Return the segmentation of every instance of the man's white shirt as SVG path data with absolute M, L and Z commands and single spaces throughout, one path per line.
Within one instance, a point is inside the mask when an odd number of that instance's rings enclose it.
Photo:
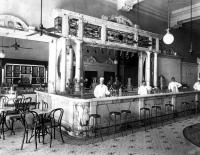
M 200 82 L 196 82 L 193 87 L 194 89 L 200 91 Z
M 103 84 L 103 85 L 100 84 L 96 86 L 94 90 L 94 95 L 97 99 L 98 98 L 106 97 L 106 95 L 110 95 L 110 91 L 109 93 L 108 88 L 107 86 Z
M 182 86 L 181 84 L 175 81 L 171 81 L 173 82 L 170 82 L 168 86 L 168 90 L 172 91 L 173 92 L 179 92 L 178 88 Z
M 141 95 L 147 95 L 149 90 L 152 88 L 149 86 L 145 86 L 141 85 L 138 89 L 138 94 Z

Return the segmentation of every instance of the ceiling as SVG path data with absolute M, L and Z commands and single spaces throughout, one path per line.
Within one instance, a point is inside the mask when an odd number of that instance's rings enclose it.
M 106 15 L 109 16 L 115 14 L 119 14 L 120 10 L 117 10 L 117 4 L 119 0 L 43 0 L 43 25 L 46 27 L 53 27 L 54 21 L 52 15 L 53 9 L 60 8 L 69 10 L 85 14 L 96 17 L 101 18 L 102 15 Z M 31 26 L 39 26 L 40 22 L 40 0 L 22 0 L 18 1 L 14 0 L 0 0 L 0 14 L 9 14 L 18 17 Z M 21 46 L 34 48 L 29 50 L 25 50 L 21 49 L 17 51 L 11 48 L 6 49 L 6 57 L 13 58 L 27 59 L 36 60 L 34 59 L 41 60 L 48 60 L 48 43 L 42 43 L 34 41 L 30 41 L 19 39 L 18 41 Z M 146 14 L 167 22 L 167 12 L 168 0 L 143 0 L 139 5 L 140 13 Z M 172 11 L 183 8 L 183 7 L 190 6 L 190 0 L 169 0 L 170 11 Z M 198 31 L 200 34 L 200 29 L 199 27 L 200 21 L 196 20 L 193 25 L 194 31 Z M 13 39 L 8 38 L 4 38 L 5 45 L 10 45 L 14 43 Z M 200 0 L 192 0 L 193 4 L 200 3 Z M 138 9 L 137 5 L 133 6 L 133 11 Z M 2 36 L 0 39 L 0 45 L 1 43 Z
M 43 0 L 43 23 L 46 27 L 50 27 L 53 26 L 53 22 L 52 15 L 53 9 L 58 8 L 60 8 L 82 13 L 100 18 L 102 14 L 106 15 L 110 15 L 115 14 L 118 12 L 117 8 L 117 4 L 119 0 L 55 0 Z M 21 1 L 16 3 L 16 0 L 1 0 L 0 3 L 0 14 L 13 14 L 22 19 L 29 25 L 34 26 L 38 26 L 40 23 L 40 0 L 29 0 L 27 3 L 27 0 L 19 0 Z M 144 0 L 139 4 L 140 8 L 143 13 L 147 13 L 150 15 L 159 16 L 166 20 L 167 20 L 167 8 L 168 0 Z M 170 4 L 169 2 L 170 10 L 172 11 L 188 6 L 190 6 L 190 0 L 169 0 Z M 192 4 L 200 3 L 200 0 L 192 0 Z M 133 9 L 137 9 L 137 7 L 133 7 Z
M 12 47 L 8 48 L 4 48 L 0 47 L 0 50 L 2 50 L 5 52 L 6 58 L 19 59 L 35 60 L 42 61 L 48 61 L 48 43 L 33 41 L 26 40 L 22 39 L 16 39 L 16 41 L 20 46 L 21 47 L 30 48 L 32 49 L 28 49 L 18 48 L 16 51 L 16 49 Z M 14 44 L 15 43 L 15 39 L 13 38 L 4 37 L 0 37 L 0 46 L 10 46 Z M 2 42 L 2 38 L 3 40 L 3 45 Z

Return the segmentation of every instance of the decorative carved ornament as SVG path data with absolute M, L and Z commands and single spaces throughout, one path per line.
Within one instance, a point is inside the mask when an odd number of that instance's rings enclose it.
M 11 29 L 15 29 L 24 31 L 28 31 L 29 27 L 26 23 L 17 17 L 10 15 L 0 15 L 0 27 L 8 28 Z
M 118 10 L 129 11 L 130 11 L 135 4 L 137 4 L 138 0 L 118 0 L 117 2 L 117 6 Z M 139 0 L 139 2 L 142 2 L 144 0 Z
M 110 58 L 109 57 L 106 61 L 106 64 L 114 64 L 114 61 Z
M 134 25 L 131 20 L 130 20 L 127 18 L 121 15 L 116 15 L 108 16 L 102 15 L 101 17 L 102 19 L 114 22 L 125 25 L 129 26 L 133 26 Z
M 97 62 L 95 58 L 92 56 L 88 58 L 87 58 L 86 62 L 91 63 L 96 63 Z

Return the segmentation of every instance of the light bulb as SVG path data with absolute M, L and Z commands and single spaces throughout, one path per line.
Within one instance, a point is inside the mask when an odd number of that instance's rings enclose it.
M 118 64 L 118 62 L 116 58 L 115 57 L 114 64 Z
M 0 51 L 0 58 L 5 58 L 5 54 L 4 51 Z
M 164 43 L 170 45 L 168 44 L 172 44 L 174 40 L 174 36 L 169 32 L 169 27 L 167 30 L 167 33 L 164 35 L 163 40 Z

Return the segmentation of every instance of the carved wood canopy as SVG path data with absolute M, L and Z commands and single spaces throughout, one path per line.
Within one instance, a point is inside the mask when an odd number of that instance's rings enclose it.
M 11 29 L 15 29 L 24 31 L 28 31 L 28 27 L 29 27 L 26 23 L 17 17 L 10 15 L 0 15 L 0 27 L 8 28 Z

